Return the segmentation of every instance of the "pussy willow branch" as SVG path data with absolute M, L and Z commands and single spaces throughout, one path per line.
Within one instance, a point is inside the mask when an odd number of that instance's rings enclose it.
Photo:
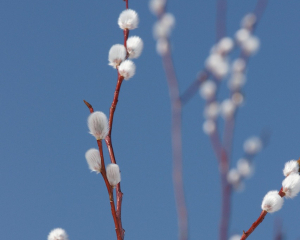
M 118 240 L 122 240 L 121 235 L 121 233 L 118 219 L 117 218 L 115 207 L 113 194 L 113 190 L 110 184 L 109 183 L 108 179 L 107 179 L 105 166 L 103 152 L 102 144 L 102 140 L 97 140 L 99 150 L 101 159 L 101 173 L 105 182 L 108 192 L 110 201 L 111 209 L 112 214 L 113 216 L 117 238 Z
M 227 1 L 225 0 L 218 0 L 217 3 L 217 9 L 216 18 L 217 16 L 216 23 L 216 36 L 217 42 L 222 38 L 226 36 L 226 23 L 227 5 Z
M 198 92 L 199 87 L 203 81 L 204 82 L 207 78 L 208 80 L 208 74 L 206 69 L 203 69 L 198 75 L 198 76 L 184 92 L 180 96 L 182 104 L 183 105 L 187 104 L 192 97 Z M 255 8 L 253 12 L 256 15 L 257 19 L 255 26 L 258 24 L 261 19 L 266 8 L 268 3 L 268 0 L 258 0 Z M 223 0 L 218 0 L 221 1 Z
M 183 181 L 182 164 L 182 145 L 181 126 L 181 122 L 182 108 L 179 96 L 179 90 L 178 83 L 175 72 L 171 55 L 170 49 L 169 47 L 167 52 L 162 58 L 165 71 L 167 77 L 167 81 L 168 85 L 171 104 L 172 114 L 172 144 L 173 166 L 173 181 L 177 211 L 178 216 L 179 232 L 179 240 L 188 240 L 188 217 L 186 205 L 185 201 Z
M 223 137 L 223 148 L 226 153 L 226 157 L 223 163 L 225 167 L 220 169 L 224 169 L 224 172 L 221 171 L 222 193 L 222 211 L 220 229 L 220 240 L 226 240 L 227 238 L 230 219 L 231 200 L 232 190 L 232 186 L 228 183 L 227 178 L 230 162 L 232 147 L 235 124 L 235 121 L 237 112 L 236 110 L 235 115 L 225 120 L 225 125 Z M 261 18 L 267 5 L 267 0 L 258 0 L 255 8 L 254 13 L 257 17 L 257 21 L 254 27 L 257 27 L 257 23 Z M 241 53 L 241 57 L 246 63 L 245 69 L 247 67 L 248 57 Z M 235 93 L 231 92 L 231 96 Z M 253 27 L 252 31 L 256 30 Z
M 243 231 L 243 234 L 240 240 L 244 240 L 248 238 L 248 237 L 258 226 L 264 219 L 265 215 L 266 217 L 267 212 L 263 210 L 261 213 L 261 214 L 258 219 L 254 222 L 247 232 Z M 285 195 L 284 191 L 283 193 L 283 188 L 281 188 L 278 194 L 282 197 L 286 196 Z M 300 164 L 300 157 L 297 162 L 298 162 L 299 166 Z M 300 173 L 300 169 L 299 167 L 299 171 Z
M 109 152 L 110 158 L 112 163 L 116 163 L 113 147 L 111 137 L 112 128 L 114 115 L 115 110 L 118 102 L 119 94 L 122 83 L 124 79 L 119 73 L 119 70 L 118 72 L 118 76 L 117 83 L 114 95 L 113 101 L 110 108 L 109 123 L 109 132 L 105 140 Z M 124 239 L 125 230 L 124 230 L 122 226 L 121 215 L 122 202 L 123 198 L 123 194 L 121 190 L 121 185 L 119 182 L 116 187 L 117 208 L 117 217 L 118 221 L 121 231 L 121 238 Z M 129 31 L 130 30 L 126 29 L 122 32 L 124 32 L 124 46 L 127 50 L 127 40 L 129 35 Z M 126 9 L 128 9 L 128 0 L 124 0 L 126 3 Z
M 249 235 L 253 232 L 264 219 L 268 212 L 264 210 L 263 210 L 260 215 L 258 219 L 254 222 L 247 232 L 243 231 L 243 236 L 242 234 L 241 240 L 243 240 L 247 239 Z M 282 197 L 286 196 L 285 195 L 284 191 L 283 193 L 283 189 L 282 187 L 278 194 Z
M 121 235 L 122 231 L 119 231 L 122 229 L 120 223 L 119 225 L 119 220 L 117 216 L 117 211 L 116 213 L 115 207 L 113 195 L 113 190 L 108 181 L 106 174 L 105 164 L 104 159 L 102 143 L 102 140 L 97 140 L 97 143 L 100 154 L 101 160 L 101 173 L 106 185 L 108 191 L 110 202 L 112 215 L 114 220 L 115 227 L 117 238 L 118 240 L 122 240 L 123 239 Z M 94 111 L 94 110 L 91 104 L 84 100 L 83 100 L 86 105 L 89 109 L 90 113 L 93 113 Z

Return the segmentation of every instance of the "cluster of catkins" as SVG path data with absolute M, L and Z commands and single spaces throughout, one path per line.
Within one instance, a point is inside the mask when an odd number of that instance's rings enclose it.
M 204 112 L 205 121 L 203 125 L 203 131 L 209 135 L 213 134 L 216 130 L 216 121 L 220 113 L 225 120 L 233 118 L 237 108 L 241 106 L 244 100 L 241 90 L 246 82 L 246 78 L 245 71 L 248 57 L 254 54 L 258 49 L 260 44 L 259 39 L 252 34 L 256 19 L 255 14 L 247 14 L 243 19 L 241 23 L 241 28 L 235 33 L 235 41 L 229 37 L 225 37 L 219 40 L 219 42 L 213 46 L 208 57 L 205 62 L 206 71 L 211 75 L 212 79 L 208 79 L 201 84 L 199 91 L 200 95 L 206 102 L 206 106 Z M 230 73 L 227 84 L 230 91 L 230 98 L 223 100 L 221 104 L 216 100 L 216 94 L 221 81 L 229 75 L 229 71 Z M 241 50 L 241 55 L 230 64 L 229 61 L 229 55 L 233 50 L 235 46 L 239 47 Z
M 174 28 L 175 24 L 175 17 L 170 13 L 165 13 L 165 10 L 166 0 L 150 0 L 149 5 L 149 7 L 152 13 L 157 16 L 159 20 L 154 24 L 153 31 L 153 35 L 155 39 L 156 41 L 157 39 L 156 49 L 157 53 L 162 56 L 166 54 L 168 52 L 169 48 L 169 42 L 168 38 L 170 37 L 172 29 Z
M 294 198 L 300 192 L 300 188 L 299 161 L 293 160 L 286 162 L 283 172 L 285 178 L 282 183 L 282 188 L 279 192 L 275 190 L 273 191 L 269 191 L 265 196 L 263 199 L 261 207 L 262 209 L 263 210 L 269 213 L 275 212 L 281 209 L 284 201 L 283 197 L 290 198 Z
M 103 112 L 97 111 L 92 113 L 91 113 L 89 117 L 88 118 L 88 127 L 90 131 L 91 134 L 98 140 L 106 139 L 105 138 L 109 131 L 108 121 L 106 116 Z M 92 148 L 87 151 L 85 155 L 88 164 L 91 171 L 95 171 L 95 172 L 99 173 L 102 171 L 102 167 L 100 153 L 98 149 Z M 106 168 L 106 172 L 107 178 L 111 186 L 114 187 L 121 181 L 121 176 L 119 168 L 120 167 L 116 164 L 110 163 L 112 164 L 108 164 Z
M 109 51 L 109 55 L 108 57 L 109 63 L 112 67 L 117 69 L 120 75 L 124 77 L 125 80 L 127 80 L 134 76 L 136 67 L 133 61 L 126 59 L 128 58 L 132 59 L 140 56 L 143 49 L 143 42 L 141 38 L 137 36 L 132 36 L 127 39 L 126 43 L 126 47 L 121 44 L 116 44 L 111 47 Z M 139 19 L 138 15 L 135 10 L 130 9 L 126 9 L 121 13 L 119 17 L 118 22 L 119 27 L 125 31 L 133 30 L 133 29 L 137 28 L 139 23 Z
M 244 188 L 243 179 L 248 178 L 253 174 L 254 168 L 252 161 L 255 155 L 259 153 L 263 147 L 263 141 L 258 137 L 254 136 L 249 138 L 245 141 L 243 146 L 245 155 L 237 161 L 237 165 L 236 168 L 233 168 L 228 172 L 227 177 L 227 181 L 232 185 L 235 190 L 242 191 Z
M 126 59 L 138 58 L 140 56 L 143 49 L 143 42 L 141 38 L 137 36 L 132 36 L 127 39 L 126 43 L 126 47 L 121 44 L 115 44 L 110 48 L 108 57 L 109 63 L 112 67 L 117 69 L 120 76 L 127 80 L 134 76 L 136 68 L 134 63 L 130 60 Z M 118 164 L 108 164 L 106 168 L 102 166 L 100 153 L 98 149 L 92 148 L 87 151 L 85 155 L 90 170 L 99 173 L 104 170 L 106 172 L 106 176 L 111 186 L 114 187 L 121 181 L 121 176 Z M 97 111 L 90 114 L 88 118 L 88 127 L 92 135 L 98 140 L 105 139 L 109 132 L 108 120 L 106 116 L 103 112 Z M 118 19 L 118 26 L 125 31 L 127 35 L 131 29 L 132 30 L 138 27 L 139 20 L 138 15 L 134 10 L 126 9 L 120 15 Z M 64 230 L 60 228 L 56 228 L 49 233 L 48 240 L 68 240 L 68 236 Z

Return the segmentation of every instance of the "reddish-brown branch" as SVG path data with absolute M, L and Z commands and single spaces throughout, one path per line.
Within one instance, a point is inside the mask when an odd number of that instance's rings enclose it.
M 247 232 L 243 231 L 243 236 L 242 234 L 241 240 L 243 240 L 247 239 L 247 238 L 257 227 L 264 219 L 268 212 L 263 210 L 260 215 L 258 219 L 254 222 Z
M 258 219 L 254 222 L 247 232 L 244 232 L 243 230 L 243 234 L 241 240 L 243 240 L 247 239 L 247 238 L 256 228 L 264 219 L 265 215 L 266 217 L 267 211 L 262 210 L 261 214 Z M 279 196 L 284 197 L 285 195 L 284 191 L 283 193 L 283 189 L 282 187 L 278 193 Z
M 181 122 L 182 108 L 179 93 L 178 81 L 177 80 L 171 56 L 170 49 L 169 48 L 167 52 L 163 57 L 163 63 L 167 79 L 171 104 L 172 118 L 172 127 L 171 131 L 172 137 L 172 145 L 173 167 L 173 182 L 175 197 L 178 218 L 179 232 L 179 240 L 188 240 L 188 217 L 185 199 L 183 182 L 182 163 L 182 145 L 181 126 Z
M 114 201 L 113 194 L 113 190 L 107 178 L 106 173 L 104 160 L 102 144 L 102 140 L 97 140 L 99 150 L 101 159 L 101 173 L 105 182 L 109 196 L 109 197 L 111 208 L 112 215 L 114 220 L 116 234 L 118 240 L 122 240 L 121 235 L 121 233 L 118 220 L 116 213 Z
M 123 29 L 124 35 L 124 45 L 127 50 L 127 41 L 129 34 L 129 29 L 125 29 L 124 31 Z
M 87 107 L 89 108 L 91 114 L 92 113 L 94 112 L 92 105 L 87 102 L 88 101 L 83 100 Z

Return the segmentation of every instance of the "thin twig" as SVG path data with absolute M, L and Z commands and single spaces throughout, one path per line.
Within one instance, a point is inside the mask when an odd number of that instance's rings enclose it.
M 117 218 L 114 201 L 113 194 L 113 190 L 110 184 L 109 183 L 108 179 L 107 179 L 105 166 L 103 152 L 102 144 L 102 140 L 97 140 L 99 150 L 101 159 L 101 173 L 105 182 L 109 196 L 111 208 L 112 215 L 114 220 L 116 234 L 118 240 L 122 240 L 121 235 L 120 229 L 119 222 Z
M 264 210 L 263 210 L 260 215 L 258 219 L 254 222 L 247 232 L 243 231 L 243 234 L 240 240 L 244 240 L 248 238 L 248 237 L 258 226 L 264 219 L 268 212 Z M 285 195 L 284 191 L 283 193 L 283 188 L 281 188 L 278 194 L 280 197 L 284 197 Z
M 98 148 L 100 153 L 101 163 L 101 173 L 106 185 L 108 191 L 110 202 L 112 215 L 114 220 L 117 237 L 118 240 L 122 240 L 123 238 L 122 233 L 123 233 L 124 236 L 124 231 L 122 228 L 122 226 L 118 217 L 118 212 L 116 212 L 115 207 L 112 188 L 109 183 L 107 178 L 106 173 L 104 158 L 103 153 L 102 140 L 97 140 Z M 91 104 L 84 100 L 83 100 L 87 107 L 89 108 L 91 114 L 92 112 L 93 114 L 94 110 Z M 122 229 L 122 232 L 119 231 Z M 118 206 L 118 201 L 117 204 Z
M 222 38 L 226 36 L 226 21 L 227 5 L 227 1 L 225 0 L 218 0 L 217 3 L 217 11 L 216 16 L 217 14 L 216 25 L 216 38 L 217 42 Z
M 184 193 L 182 166 L 182 146 L 181 125 L 181 121 L 182 109 L 181 102 L 179 96 L 179 92 L 178 83 L 175 72 L 172 60 L 170 49 L 169 48 L 167 52 L 162 58 L 165 71 L 167 77 L 167 81 L 168 85 L 172 111 L 172 144 L 173 166 L 173 181 L 175 196 L 176 205 L 178 217 L 179 231 L 179 240 L 188 240 L 188 217 Z

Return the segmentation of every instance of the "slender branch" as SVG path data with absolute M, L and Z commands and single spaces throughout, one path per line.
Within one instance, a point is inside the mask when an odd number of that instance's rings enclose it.
M 263 210 L 260 215 L 258 219 L 254 222 L 247 232 L 243 231 L 243 234 L 240 240 L 243 240 L 247 239 L 247 238 L 258 226 L 264 219 L 267 213 L 268 213 L 267 211 Z M 283 188 L 281 188 L 278 194 L 280 197 L 284 197 L 285 195 L 284 191 L 283 193 Z
M 188 104 L 187 103 L 195 94 L 198 90 L 200 85 L 207 79 L 208 79 L 208 72 L 205 70 L 203 70 L 198 76 L 196 80 L 190 85 L 180 97 L 182 105 Z
M 216 16 L 217 14 L 216 25 L 216 38 L 217 42 L 222 38 L 226 36 L 226 21 L 227 5 L 227 1 L 225 0 L 218 0 L 217 3 L 217 11 Z
M 116 213 L 114 201 L 113 194 L 113 190 L 107 178 L 106 173 L 104 160 L 102 144 L 102 140 L 97 140 L 99 150 L 101 159 L 101 173 L 105 182 L 109 196 L 109 197 L 111 208 L 112 215 L 114 220 L 116 234 L 118 240 L 122 240 L 121 235 L 119 224 Z
M 179 231 L 179 240 L 188 240 L 188 217 L 186 205 L 185 201 L 183 181 L 182 166 L 182 144 L 181 125 L 181 121 L 182 109 L 181 102 L 179 96 L 179 92 L 178 83 L 175 72 L 172 60 L 170 49 L 169 48 L 167 52 L 162 58 L 165 71 L 167 77 L 167 81 L 169 89 L 169 93 L 170 97 L 172 113 L 172 144 L 173 166 L 173 181 L 175 196 L 176 205 L 178 217 Z
M 113 121 L 115 111 L 118 101 L 121 86 L 123 82 L 124 78 L 124 77 L 120 75 L 118 70 L 118 76 L 116 88 L 114 94 L 114 95 L 113 101 L 110 108 L 109 123 L 109 132 L 105 140 L 109 153 L 110 158 L 112 163 L 116 163 L 111 137 Z M 121 239 L 123 240 L 124 239 L 125 231 L 122 226 L 121 215 L 121 211 L 123 196 L 123 194 L 121 190 L 121 185 L 119 182 L 116 187 L 117 208 L 117 213 L 116 211 L 119 227 L 120 225 L 121 233 Z M 130 30 L 126 29 L 123 31 L 124 35 L 124 46 L 127 50 L 127 40 L 129 35 L 129 31 Z M 126 8 L 127 10 L 129 6 L 128 4 L 128 0 L 124 0 L 126 3 Z M 126 57 L 127 58 L 128 56 L 128 52 Z
M 247 239 L 247 238 L 257 227 L 264 219 L 268 212 L 264 210 L 263 210 L 260 215 L 258 219 L 254 222 L 247 232 L 243 231 L 243 236 L 242 234 L 241 240 L 243 240 Z

